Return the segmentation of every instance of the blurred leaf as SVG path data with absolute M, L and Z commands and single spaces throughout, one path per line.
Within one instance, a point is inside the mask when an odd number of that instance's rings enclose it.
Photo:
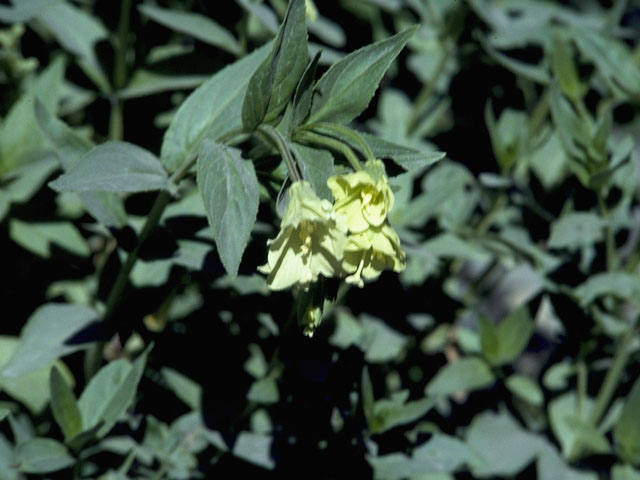
M 177 371 L 168 367 L 161 368 L 162 375 L 173 392 L 187 405 L 194 410 L 199 410 L 201 407 L 202 387 L 191 379 Z
M 295 127 L 299 126 L 307 117 L 310 110 L 313 92 L 313 88 L 317 66 L 321 56 L 321 52 L 317 52 L 314 56 L 311 62 L 308 63 L 296 87 L 296 88 L 293 100 L 293 111 L 292 126 Z
M 383 320 L 364 314 L 360 318 L 363 328 L 363 334 L 359 341 L 359 345 L 365 351 L 365 360 L 370 363 L 382 363 L 391 361 L 397 358 L 403 350 L 407 344 L 408 338 L 388 326 Z
M 572 35 L 582 54 L 595 65 L 609 87 L 616 96 L 630 101 L 637 104 L 640 100 L 640 72 L 631 53 L 622 41 L 606 37 L 597 31 L 581 29 L 572 29 Z
M 64 378 L 57 368 L 53 367 L 50 373 L 51 407 L 54 417 L 61 429 L 66 440 L 73 438 L 83 430 L 82 417 L 74 394 Z
M 375 158 L 390 158 L 406 171 L 415 171 L 431 165 L 444 158 L 446 154 L 443 152 L 423 151 L 401 145 L 361 132 L 359 132 L 369 145 L 373 152 Z
M 161 152 L 161 160 L 166 169 L 170 172 L 177 170 L 186 158 L 199 150 L 202 138 L 215 139 L 225 133 L 241 126 L 240 114 L 245 93 L 251 75 L 269 52 L 269 45 L 265 45 L 238 61 L 226 67 L 215 74 L 207 81 L 190 94 L 177 111 L 164 135 Z
M 591 245 L 603 239 L 604 228 L 607 224 L 606 220 L 593 213 L 587 212 L 575 212 L 564 215 L 552 224 L 550 237 L 547 244 L 551 248 L 571 248 L 576 249 L 582 247 Z
M 361 113 L 368 105 L 375 92 L 382 77 L 393 61 L 418 27 L 411 27 L 389 38 L 364 47 L 351 53 L 341 60 L 332 65 L 316 84 L 310 115 L 306 123 L 310 124 L 323 121 L 332 121 L 338 123 L 348 123 Z
M 551 37 L 551 64 L 552 70 L 560 88 L 567 97 L 574 99 L 581 99 L 583 92 L 583 88 L 579 78 L 573 58 L 572 52 L 568 38 L 555 31 Z
M 569 467 L 565 461 L 551 444 L 546 444 L 541 450 L 536 464 L 536 468 L 539 476 L 539 480 L 598 480 L 599 476 L 594 472 L 583 472 Z
M 246 432 L 242 432 L 238 437 L 232 451 L 233 455 L 251 463 L 270 470 L 275 467 L 275 463 L 271 457 L 270 451 L 273 438 L 268 435 Z
M 520 158 L 523 154 L 525 150 L 528 138 L 528 119 L 525 112 L 510 109 L 506 109 L 502 112 L 498 121 L 496 123 L 491 105 L 488 102 L 485 109 L 485 120 L 491 139 L 493 150 L 499 165 L 503 173 L 509 171 Z
M 183 90 L 196 88 L 205 82 L 209 77 L 201 75 L 170 75 L 157 73 L 149 70 L 140 69 L 136 70 L 126 87 L 118 92 L 119 98 L 124 99 L 138 98 L 173 90 Z
M 8 172 L 25 163 L 25 155 L 30 151 L 42 147 L 44 140 L 37 126 L 34 110 L 34 103 L 36 98 L 40 100 L 47 110 L 55 113 L 60 95 L 65 68 L 63 59 L 59 58 L 51 63 L 35 80 L 26 91 L 12 106 L 0 125 L 0 173 Z
M 533 332 L 534 326 L 529 314 L 527 306 L 523 306 L 510 314 L 496 326 L 487 317 L 480 317 L 478 324 L 482 349 L 485 358 L 493 365 L 502 365 L 510 363 L 518 357 L 526 347 Z
M 523 469 L 535 459 L 543 443 L 541 438 L 522 429 L 507 412 L 497 413 L 486 411 L 477 415 L 474 419 L 466 434 L 467 445 L 475 451 L 480 460 L 471 462 L 471 471 L 475 477 L 512 477 Z
M 498 63 L 518 76 L 535 82 L 544 85 L 551 83 L 551 79 L 547 71 L 545 63 L 535 65 L 512 58 L 498 51 L 484 36 L 480 36 L 479 38 L 483 47 L 492 58 Z
M 611 471 L 611 480 L 640 480 L 640 472 L 634 469 L 629 465 L 621 465 L 617 464 L 619 465 L 614 465 Z
M 78 405 L 81 412 L 85 431 L 103 424 L 97 433 L 98 437 L 104 436 L 113 426 L 134 400 L 137 391 L 137 387 L 143 372 L 148 352 L 148 349 L 143 353 L 132 364 L 123 359 L 116 360 L 101 368 L 91 380 L 79 398 Z
M 50 187 L 59 192 L 65 191 L 82 192 L 90 191 L 103 192 L 137 192 L 163 189 L 167 187 L 167 175 L 161 163 L 152 153 L 131 143 L 110 141 L 93 148 L 81 158 L 79 162 L 66 173 L 49 183 Z
M 137 260 L 130 274 L 131 283 L 138 288 L 151 287 L 158 287 L 166 283 L 169 277 L 173 264 L 172 260 L 164 259 L 147 261 L 141 260 Z
M 631 464 L 636 465 L 640 464 L 640 379 L 636 379 L 632 388 L 626 399 L 624 407 L 614 429 L 614 436 L 616 449 L 620 457 L 625 461 Z
M 5 377 L 17 377 L 36 370 L 48 365 L 51 361 L 78 350 L 88 347 L 88 342 L 80 337 L 75 336 L 97 319 L 97 313 L 89 306 L 58 304 L 45 304 L 37 309 L 28 319 L 21 333 L 20 344 L 8 363 L 1 371 L 0 374 Z
M 39 13 L 45 8 L 47 8 L 59 3 L 63 3 L 65 0 L 25 0 L 21 1 L 14 1 L 14 5 L 11 7 L 4 5 L 0 6 L 0 20 L 5 23 L 9 24 L 16 23 L 22 23 L 28 21 Z
M 332 197 L 327 185 L 327 181 L 330 176 L 334 174 L 334 160 L 332 155 L 329 151 L 313 148 L 298 144 L 289 143 L 289 147 L 294 154 L 302 176 L 304 180 L 308 181 L 320 198 L 331 199 Z
M 640 298 L 640 278 L 636 275 L 619 272 L 606 272 L 593 275 L 586 281 L 573 290 L 583 307 L 589 305 L 599 297 L 609 295 L 619 298 L 629 300 L 637 303 Z
M 237 275 L 240 262 L 256 219 L 259 201 L 259 187 L 253 163 L 242 158 L 240 150 L 224 146 L 205 139 L 197 163 L 197 178 L 199 190 L 203 198 L 209 222 L 211 226 L 220 258 L 227 272 L 233 276 Z
M 473 357 L 467 357 L 448 364 L 441 368 L 428 384 L 425 389 L 426 396 L 444 397 L 453 395 L 457 393 L 471 391 L 481 389 L 490 386 L 495 380 L 494 376 L 486 363 L 479 358 Z
M 199 14 L 166 9 L 161 8 L 148 4 L 144 4 L 137 7 L 141 12 L 153 20 L 167 27 L 179 32 L 192 36 L 197 39 L 226 51 L 235 55 L 239 55 L 241 51 L 240 45 L 234 37 L 223 27 L 209 18 Z
M 588 427 L 579 418 L 587 418 L 591 410 L 593 403 L 590 398 L 586 398 L 582 406 L 582 411 L 577 411 L 577 397 L 574 391 L 555 398 L 549 403 L 548 412 L 551 428 L 559 443 L 564 457 L 567 458 L 572 454 L 578 440 L 588 442 L 591 434 L 594 430 L 587 431 Z
M 373 406 L 372 416 L 369 425 L 370 430 L 372 434 L 381 434 L 395 427 L 414 422 L 426 414 L 435 404 L 435 400 L 426 398 L 418 400 L 407 402 L 409 393 L 406 389 L 402 391 L 394 393 L 391 397 L 377 400 Z
M 530 378 L 524 375 L 515 374 L 508 377 L 505 383 L 508 389 L 515 395 L 526 402 L 536 406 L 542 406 L 544 400 L 544 396 L 542 391 L 538 384 Z
M 437 474 L 448 473 L 453 473 L 461 469 L 463 465 L 477 456 L 467 445 L 454 437 L 443 434 L 437 433 L 427 442 L 414 449 L 411 456 L 401 453 L 393 453 L 380 456 L 368 456 L 367 460 L 373 469 L 375 479 L 398 480 L 409 478 L 414 479 L 441 479 Z
M 280 397 L 277 384 L 274 378 L 266 377 L 255 381 L 247 394 L 247 400 L 263 404 L 273 404 L 278 402 Z
M 68 453 L 64 445 L 50 438 L 33 438 L 17 445 L 14 454 L 14 460 L 20 472 L 27 473 L 48 473 L 66 468 L 74 464 L 75 460 Z
M 344 46 L 346 42 L 346 37 L 345 33 L 340 25 L 327 18 L 319 15 L 315 20 L 306 22 L 309 31 L 325 43 L 334 47 L 340 48 Z
M 108 92 L 110 88 L 108 80 L 102 70 L 94 49 L 96 43 L 106 38 L 108 33 L 104 26 L 94 17 L 69 3 L 65 2 L 54 5 L 39 12 L 37 19 L 42 22 L 64 48 L 78 57 L 78 63 L 88 76 L 102 92 Z M 69 28 L 70 24 L 74 28 Z
M 307 47 L 307 35 L 305 19 L 305 7 L 304 0 L 290 0 L 286 15 L 275 39 L 270 53 L 254 73 L 250 80 L 242 107 L 242 124 L 246 130 L 253 131 L 262 123 L 268 123 L 276 119 L 285 107 L 294 91 L 306 66 L 308 54 Z
M 61 247 L 79 256 L 85 257 L 89 255 L 89 249 L 85 240 L 75 227 L 70 223 L 66 222 L 38 223 L 29 223 L 23 222 L 17 219 L 11 219 L 9 225 L 9 235 L 11 239 L 26 249 L 36 254 L 46 258 L 51 257 L 51 244 Z
M 250 0 L 236 0 L 246 11 L 254 15 L 267 29 L 270 33 L 276 34 L 278 30 L 278 18 L 272 10 L 263 3 Z

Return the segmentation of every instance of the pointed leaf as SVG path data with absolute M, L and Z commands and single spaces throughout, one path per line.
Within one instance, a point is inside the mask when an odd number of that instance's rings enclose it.
M 310 124 L 322 121 L 331 121 L 339 123 L 349 123 L 367 107 L 377 88 L 385 72 L 416 30 L 418 26 L 413 26 L 387 39 L 364 47 L 354 52 L 332 65 L 316 84 L 310 115 L 306 123 Z
M 54 417 L 61 429 L 64 435 L 66 440 L 73 438 L 82 431 L 82 417 L 75 396 L 73 392 L 60 372 L 56 367 L 52 367 L 50 374 L 51 406 Z
M 274 41 L 270 54 L 251 77 L 242 108 L 242 121 L 245 129 L 252 131 L 263 122 L 267 123 L 275 119 L 284 109 L 290 98 L 305 68 L 308 56 L 307 47 L 307 35 L 305 17 L 305 0 L 291 0 L 284 20 Z
M 167 175 L 162 165 L 156 157 L 148 151 L 131 143 L 114 141 L 102 144 L 89 151 L 73 168 L 53 181 L 49 183 L 50 187 L 59 192 L 65 191 L 84 192 L 90 191 L 103 192 L 137 192 L 164 189 L 167 185 Z
M 205 139 L 197 165 L 197 179 L 198 187 L 203 199 L 220 258 L 229 275 L 236 275 L 245 248 L 247 244 L 257 215 L 259 200 L 259 186 L 252 162 L 242 159 L 240 150 L 224 146 Z
M 628 395 L 620 417 L 617 422 L 614 429 L 614 434 L 616 449 L 623 460 L 634 465 L 640 465 L 640 379 L 637 379 Z
M 317 66 L 321 56 L 322 51 L 319 51 L 307 66 L 296 88 L 293 103 L 293 113 L 292 126 L 296 127 L 304 122 L 309 113 L 311 105 L 313 91 L 313 87 Z
M 298 144 L 290 143 L 289 148 L 294 154 L 303 179 L 309 182 L 320 198 L 332 199 L 327 183 L 328 178 L 334 174 L 334 160 L 332 154 L 328 151 L 313 148 Z
M 26 473 L 46 473 L 56 471 L 73 465 L 74 459 L 68 453 L 66 447 L 62 444 L 50 438 L 32 438 L 17 445 L 14 454 L 14 462 L 17 466 L 19 471 Z

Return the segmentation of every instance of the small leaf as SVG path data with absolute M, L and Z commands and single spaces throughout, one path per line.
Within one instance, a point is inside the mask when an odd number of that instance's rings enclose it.
M 619 298 L 629 300 L 639 305 L 640 293 L 640 279 L 638 275 L 619 272 L 607 272 L 593 275 L 586 281 L 573 290 L 583 307 L 588 305 L 601 296 L 610 295 Z
M 9 234 L 11 239 L 26 249 L 40 256 L 47 258 L 51 255 L 50 248 L 51 244 L 61 247 L 79 256 L 88 256 L 90 252 L 85 240 L 75 227 L 71 223 L 65 222 L 53 222 L 31 223 L 23 222 L 17 219 L 11 219 L 9 225 Z
M 376 158 L 390 158 L 406 171 L 415 171 L 431 165 L 444 158 L 446 154 L 443 152 L 425 151 L 401 145 L 363 132 L 359 132 L 372 149 L 373 153 Z
M 518 357 L 526 347 L 533 332 L 534 326 L 529 314 L 526 305 L 509 314 L 506 318 L 502 320 L 498 326 L 494 326 L 488 318 L 481 317 L 478 324 L 482 349 L 485 358 L 493 365 L 502 365 L 510 363 Z
M 264 468 L 270 470 L 275 467 L 275 463 L 271 456 L 271 446 L 273 439 L 270 435 L 246 432 L 242 432 L 238 437 L 233 447 L 233 455 L 246 461 Z
M 307 66 L 296 88 L 296 89 L 293 101 L 293 114 L 292 125 L 294 128 L 302 124 L 307 117 L 309 113 L 311 105 L 316 69 L 321 56 L 321 52 L 317 52 L 313 59 Z
M 162 368 L 161 372 L 165 380 L 176 395 L 187 405 L 194 410 L 199 410 L 201 407 L 202 387 L 198 384 L 189 378 L 175 370 L 167 367 Z
M 161 151 L 161 160 L 166 169 L 170 172 L 177 170 L 188 156 L 198 151 L 202 138 L 215 139 L 227 132 L 239 127 L 241 123 L 240 114 L 247 86 L 252 74 L 267 55 L 269 51 L 269 45 L 265 45 L 238 61 L 226 67 L 215 74 L 207 81 L 190 94 L 181 105 L 172 120 L 164 136 Z
M 570 98 L 577 99 L 582 98 L 583 89 L 576 69 L 568 39 L 561 35 L 556 30 L 551 37 L 551 64 L 555 77 L 562 92 Z
M 141 12 L 153 20 L 163 25 L 176 31 L 190 35 L 197 39 L 209 44 L 220 48 L 235 55 L 240 54 L 240 46 L 236 39 L 223 27 L 211 19 L 196 13 L 178 11 L 161 8 L 149 4 L 145 4 L 138 7 Z
M 289 148 L 294 154 L 303 179 L 309 182 L 320 198 L 331 199 L 331 194 L 326 182 L 330 176 L 334 174 L 334 159 L 330 152 L 298 144 L 289 143 Z
M 323 121 L 332 121 L 338 123 L 348 123 L 361 113 L 368 105 L 376 90 L 385 72 L 416 30 L 418 26 L 413 26 L 385 40 L 369 45 L 349 54 L 341 60 L 332 65 L 316 84 L 310 115 L 306 123 L 310 124 Z
M 298 83 L 307 63 L 307 35 L 305 19 L 305 0 L 291 0 L 283 22 L 274 41 L 270 54 L 257 69 L 250 80 L 242 107 L 242 122 L 246 130 L 252 131 L 263 122 L 268 123 L 277 118 L 285 107 Z
M 81 305 L 45 304 L 37 309 L 28 319 L 21 333 L 20 344 L 8 363 L 1 372 L 2 376 L 11 377 L 17 377 L 42 368 L 57 358 L 87 347 L 90 340 L 75 337 L 91 323 L 97 319 L 97 313 L 90 307 Z
M 549 248 L 566 248 L 577 249 L 582 247 L 591 245 L 603 239 L 604 229 L 607 223 L 604 219 L 594 213 L 586 212 L 575 212 L 564 215 L 552 224 L 550 237 L 548 243 Z
M 259 202 L 259 186 L 253 165 L 250 161 L 242 159 L 240 150 L 224 146 L 205 139 L 197 164 L 197 179 L 198 187 L 203 199 L 220 258 L 229 275 L 237 275 L 239 265 L 256 219 Z
M 505 382 L 508 389 L 515 395 L 526 402 L 536 406 L 542 406 L 544 399 L 543 393 L 538 384 L 530 378 L 524 375 L 514 374 L 509 377 Z
M 640 472 L 635 469 L 629 465 L 614 465 L 611 471 L 611 480 L 640 480 Z
M 66 440 L 73 438 L 82 431 L 83 427 L 81 414 L 74 394 L 64 378 L 57 368 L 53 367 L 50 373 L 51 406 L 54 417 L 61 429 Z
M 614 428 L 614 436 L 616 449 L 621 458 L 627 462 L 636 465 L 640 465 L 640 379 L 637 379 L 628 395 L 621 414 Z
M 425 392 L 428 396 L 443 397 L 450 396 L 463 391 L 471 391 L 487 387 L 493 383 L 495 379 L 488 366 L 484 361 L 479 358 L 473 357 L 467 357 L 448 364 L 439 370 L 435 376 L 426 387 Z
M 47 473 L 59 470 L 73 465 L 75 461 L 68 453 L 64 445 L 50 438 L 33 438 L 17 445 L 14 454 L 14 462 L 17 466 L 19 471 L 26 473 Z

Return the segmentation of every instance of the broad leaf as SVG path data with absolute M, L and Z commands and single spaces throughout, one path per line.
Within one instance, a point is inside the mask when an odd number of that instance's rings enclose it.
M 502 365 L 510 363 L 518 357 L 526 347 L 533 332 L 534 326 L 532 321 L 529 315 L 527 307 L 523 306 L 510 314 L 505 318 L 496 326 L 488 319 L 484 317 L 480 318 L 478 323 L 482 350 L 485 357 L 492 365 Z
M 376 90 L 381 79 L 391 63 L 408 41 L 418 27 L 414 26 L 403 31 L 385 40 L 369 45 L 349 54 L 341 60 L 332 65 L 316 84 L 310 114 L 306 124 L 323 121 L 331 121 L 339 123 L 348 123 L 363 111 L 368 105 Z
M 616 449 L 622 459 L 634 465 L 640 464 L 640 379 L 637 379 L 627 397 L 622 413 L 615 426 L 614 430 L 614 434 Z
M 86 241 L 74 226 L 68 222 L 56 222 L 28 223 L 15 219 L 11 219 L 9 225 L 9 234 L 11 239 L 26 249 L 40 256 L 47 258 L 51 255 L 51 245 L 53 244 L 71 252 L 79 256 L 89 256 L 89 250 Z
M 444 158 L 446 154 L 443 152 L 423 151 L 410 147 L 405 146 L 365 133 L 359 132 L 369 145 L 373 153 L 376 158 L 390 158 L 406 171 L 414 171 L 431 165 Z M 358 147 L 354 143 L 353 147 Z
M 294 154 L 303 179 L 309 182 L 320 198 L 331 199 L 331 194 L 326 182 L 330 176 L 334 174 L 334 160 L 332 155 L 329 151 L 313 148 L 298 144 L 289 143 L 289 147 Z
M 305 19 L 305 0 L 291 0 L 284 20 L 273 43 L 272 49 L 268 56 L 254 73 L 250 80 L 242 108 L 242 122 L 246 130 L 252 131 L 263 122 L 268 123 L 275 119 L 283 111 L 291 96 L 305 68 L 308 56 L 307 47 L 307 35 Z
M 269 52 L 269 45 L 265 45 L 238 61 L 219 71 L 187 97 L 174 116 L 169 127 L 164 136 L 161 151 L 161 160 L 166 169 L 170 172 L 177 170 L 185 159 L 200 148 L 199 144 L 203 138 L 215 139 L 227 132 L 241 126 L 240 114 L 248 82 L 252 74 Z
M 448 364 L 439 370 L 435 376 L 426 387 L 425 392 L 428 396 L 443 397 L 450 396 L 462 392 L 471 391 L 487 387 L 493 383 L 495 379 L 488 366 L 483 360 L 475 357 L 467 357 Z
M 8 363 L 1 372 L 2 376 L 15 377 L 37 370 L 49 364 L 51 361 L 73 352 L 88 347 L 88 341 L 77 335 L 91 323 L 97 319 L 97 313 L 89 306 L 58 304 L 45 304 L 37 309 L 29 318 L 21 333 L 20 344 Z
M 575 212 L 564 215 L 552 224 L 550 237 L 548 243 L 549 248 L 568 248 L 575 249 L 591 245 L 603 239 L 604 229 L 607 223 L 605 219 L 593 213 L 587 212 Z
M 321 56 L 321 52 L 318 52 L 307 66 L 302 75 L 296 89 L 293 101 L 293 111 L 292 126 L 295 127 L 303 123 L 309 113 L 311 105 L 316 69 Z
M 167 187 L 167 175 L 162 165 L 156 157 L 148 151 L 140 147 L 126 142 L 107 142 L 92 149 L 72 168 L 66 173 L 49 183 L 52 189 L 60 192 L 64 191 L 83 192 L 91 191 L 100 192 L 135 192 L 157 190 Z
M 247 244 L 257 215 L 259 200 L 259 186 L 252 162 L 242 159 L 240 150 L 223 146 L 214 142 L 205 140 L 198 158 L 197 171 L 197 184 L 203 199 L 220 258 L 229 275 L 236 275 L 245 248 Z
M 17 445 L 14 454 L 14 462 L 20 472 L 27 473 L 47 473 L 56 471 L 73 465 L 75 461 L 68 453 L 66 447 L 62 444 L 50 438 L 32 438 Z

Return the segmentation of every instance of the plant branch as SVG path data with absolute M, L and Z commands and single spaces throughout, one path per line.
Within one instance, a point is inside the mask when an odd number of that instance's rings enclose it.
M 342 153 L 354 170 L 358 171 L 362 170 L 362 165 L 353 151 L 348 145 L 341 141 L 319 134 L 307 131 L 301 131 L 297 133 L 298 138 L 303 141 L 332 149 Z
M 335 135 L 345 137 L 353 141 L 354 144 L 357 145 L 368 160 L 375 160 L 375 156 L 369 145 L 358 132 L 339 124 L 327 122 L 320 122 L 305 126 L 305 131 L 312 130 L 316 131 L 323 130 Z
M 269 141 L 275 145 L 286 165 L 290 177 L 292 181 L 301 181 L 301 176 L 297 170 L 293 156 L 287 145 L 285 140 L 280 133 L 274 128 L 268 125 L 262 125 L 258 127 L 257 133 L 261 134 L 267 137 Z

